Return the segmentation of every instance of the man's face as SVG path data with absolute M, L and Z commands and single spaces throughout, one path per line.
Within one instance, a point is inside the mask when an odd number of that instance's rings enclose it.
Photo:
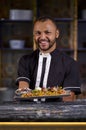
M 35 23 L 33 32 L 34 38 L 34 40 L 37 45 L 40 49 L 40 50 L 45 52 L 49 50 L 51 50 L 52 52 L 53 48 L 53 47 L 56 43 L 56 37 L 57 39 L 59 35 L 59 31 L 55 28 L 57 27 L 51 22 L 53 21 L 48 20 L 44 22 L 39 21 Z

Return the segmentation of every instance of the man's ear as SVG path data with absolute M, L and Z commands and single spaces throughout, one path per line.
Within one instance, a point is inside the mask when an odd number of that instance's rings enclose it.
M 59 36 L 59 30 L 56 30 L 56 38 L 60 37 Z

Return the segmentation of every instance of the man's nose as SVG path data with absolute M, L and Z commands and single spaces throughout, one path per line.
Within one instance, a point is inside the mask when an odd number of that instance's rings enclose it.
M 41 39 L 45 39 L 46 36 L 45 33 L 41 33 L 40 37 Z

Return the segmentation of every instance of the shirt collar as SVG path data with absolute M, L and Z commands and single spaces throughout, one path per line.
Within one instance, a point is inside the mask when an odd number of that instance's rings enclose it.
M 45 57 L 47 57 L 49 55 L 53 56 L 54 55 L 59 53 L 59 49 L 57 47 L 55 50 L 50 53 L 44 53 L 40 52 L 40 49 L 39 52 L 39 57 L 41 55 Z
M 51 54 L 49 53 L 45 53 L 39 52 L 39 56 L 46 57 L 46 58 Z

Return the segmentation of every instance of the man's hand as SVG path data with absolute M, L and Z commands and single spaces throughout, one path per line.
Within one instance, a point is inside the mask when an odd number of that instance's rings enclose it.
M 28 82 L 23 81 L 19 81 L 19 89 L 23 90 L 27 88 L 29 88 L 29 86 Z
M 74 92 L 70 92 L 70 96 L 65 97 L 64 96 L 62 100 L 65 102 L 68 101 L 74 101 L 76 98 L 76 96 Z

